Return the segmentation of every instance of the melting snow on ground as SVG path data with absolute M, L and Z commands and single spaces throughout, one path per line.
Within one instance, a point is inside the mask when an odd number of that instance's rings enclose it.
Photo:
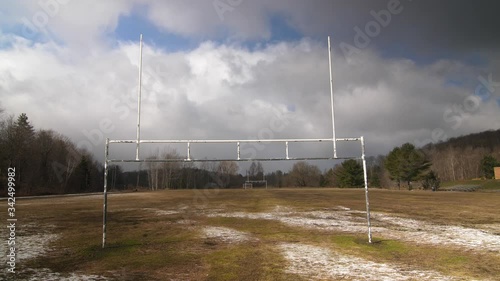
M 101 276 L 95 275 L 89 275 L 74 273 L 68 274 L 70 275 L 65 276 L 61 274 L 52 272 L 48 269 L 39 269 L 35 270 L 28 270 L 23 273 L 29 273 L 29 281 L 96 281 L 109 280 L 106 278 Z
M 487 228 L 477 229 L 451 225 L 439 225 L 412 219 L 407 219 L 387 214 L 372 212 L 372 230 L 375 236 L 411 242 L 420 244 L 441 245 L 464 247 L 472 250 L 487 251 L 500 254 L 500 236 L 497 231 L 498 226 L 491 225 Z M 367 229 L 364 212 L 354 211 L 344 207 L 340 207 L 335 210 L 321 211 L 298 212 L 288 211 L 278 211 L 255 213 L 236 212 L 234 213 L 212 213 L 207 216 L 244 218 L 251 219 L 257 219 L 276 220 L 290 226 L 311 228 L 331 231 L 351 233 L 366 233 Z
M 456 280 L 450 277 L 444 276 L 437 272 L 408 269 L 393 265 L 382 263 L 378 263 L 355 257 L 346 255 L 342 255 L 320 247 L 302 244 L 282 243 L 279 247 L 288 263 L 287 272 L 307 277 L 309 279 L 334 279 L 386 281 L 401 280 Z
M 154 208 L 144 208 L 141 210 L 150 211 L 151 211 L 155 213 L 155 215 L 159 216 L 163 216 L 177 214 L 179 213 L 179 211 L 173 210 L 165 210 Z
M 450 245 L 468 248 L 474 250 L 479 250 L 500 253 L 500 235 L 496 234 L 492 231 L 488 230 L 483 230 L 450 225 L 438 225 L 418 220 L 401 218 L 383 214 L 377 213 L 373 215 L 374 219 L 388 224 L 387 228 L 382 231 L 383 236 L 395 239 L 401 239 L 417 243 L 424 243 L 438 245 Z
M 239 243 L 253 240 L 257 240 L 249 235 L 249 234 L 229 228 L 223 227 L 206 227 L 202 229 L 202 231 L 205 238 L 210 238 L 220 240 L 224 242 L 231 243 Z
M 51 250 L 49 246 L 51 242 L 56 241 L 60 236 L 46 231 L 54 230 L 54 226 L 40 226 L 33 224 L 25 224 L 21 229 L 17 230 L 15 242 L 16 252 L 16 260 L 15 275 L 28 276 L 26 280 L 34 281 L 43 280 L 62 280 L 67 281 L 106 280 L 106 278 L 100 276 L 72 273 L 66 276 L 53 272 L 49 269 L 45 268 L 33 269 L 23 267 L 24 261 L 46 255 Z M 0 244 L 0 262 L 5 265 L 7 261 L 7 255 L 10 247 L 5 240 L 5 242 Z M 5 269 L 0 272 L 0 279 L 4 280 L 8 280 L 12 273 L 7 273 Z M 3 237 L 8 237 L 7 227 L 4 229 L 0 230 L 0 234 Z M 30 234 L 36 231 L 36 234 Z

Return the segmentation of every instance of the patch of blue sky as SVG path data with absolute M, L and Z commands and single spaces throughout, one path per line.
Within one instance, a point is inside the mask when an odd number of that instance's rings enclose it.
M 242 45 L 250 50 L 253 50 L 265 48 L 269 44 L 275 44 L 281 42 L 293 42 L 298 41 L 304 38 L 304 35 L 292 26 L 284 15 L 278 14 L 274 14 L 269 17 L 270 25 L 271 29 L 270 32 L 271 36 L 265 40 L 261 38 L 242 42 Z
M 464 87 L 465 85 L 464 81 L 456 79 L 450 78 L 445 81 L 444 85 L 448 87 Z
M 31 46 L 37 43 L 45 43 L 52 40 L 61 44 L 63 43 L 52 35 L 48 29 L 41 30 L 35 27 L 30 26 L 23 24 L 19 24 L 15 25 L 5 25 L 0 29 L 0 33 L 1 37 L 6 37 L 6 40 L 0 40 L 0 49 L 7 49 L 12 48 L 16 41 L 14 40 L 10 40 L 9 35 L 17 36 L 26 39 L 26 43 Z
M 450 60 L 459 61 L 469 66 L 482 67 L 487 65 L 488 61 L 485 56 L 478 53 L 469 53 L 465 54 L 461 52 L 452 52 L 428 50 L 420 50 L 400 44 L 393 43 L 391 44 L 384 44 L 384 46 L 376 46 L 376 41 L 371 43 L 378 48 L 379 52 L 382 57 L 387 59 L 396 58 L 401 58 L 410 59 L 418 65 L 429 65 L 441 60 Z
M 286 41 L 296 41 L 300 40 L 303 36 L 298 30 L 292 27 L 289 21 L 284 15 L 276 14 L 270 17 L 271 35 L 270 41 L 274 42 L 275 41 L 279 42 Z
M 168 32 L 160 29 L 139 13 L 133 13 L 126 16 L 121 16 L 116 29 L 114 30 L 113 35 L 118 41 L 139 41 L 140 34 L 143 34 L 143 39 L 145 43 L 167 51 L 172 52 L 194 49 L 198 46 L 198 41 L 184 37 L 183 36 Z

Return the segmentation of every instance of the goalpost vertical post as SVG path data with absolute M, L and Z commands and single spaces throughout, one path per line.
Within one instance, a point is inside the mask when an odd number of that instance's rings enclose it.
M 336 140 L 335 124 L 334 105 L 333 84 L 332 60 L 331 51 L 331 47 L 330 36 L 328 36 L 328 43 L 329 63 L 330 82 L 330 86 L 331 106 L 331 110 L 332 128 L 332 132 L 333 152 L 333 157 L 337 159 Z
M 360 142 L 361 140 L 362 158 L 363 165 L 364 181 L 365 195 L 366 207 L 366 211 L 368 230 L 368 238 L 370 245 L 372 242 L 371 224 L 370 215 L 370 208 L 368 190 L 367 169 L 365 153 L 365 148 L 364 137 L 362 136 L 361 135 Z
M 333 153 L 333 158 L 337 158 L 336 139 L 335 123 L 334 104 L 333 74 L 332 68 L 331 39 L 328 35 L 328 45 L 329 61 L 330 85 L 331 107 L 332 131 Z M 363 172 L 364 180 L 365 196 L 367 217 L 368 237 L 368 241 L 371 245 L 372 241 L 371 225 L 370 216 L 370 210 L 368 190 L 367 169 L 366 165 L 365 148 L 364 138 L 362 135 L 360 138 L 362 152 Z
M 109 148 L 109 138 L 106 139 L 105 152 L 104 173 L 104 185 L 103 214 L 103 231 L 102 244 L 102 248 L 105 248 L 106 240 L 106 235 L 107 215 L 107 186 L 108 168 Z
M 139 160 L 139 156 L 140 138 L 140 127 L 141 109 L 141 105 L 142 85 L 142 57 L 143 37 L 141 33 L 140 38 L 140 46 L 139 50 L 140 54 L 139 69 L 139 77 L 138 96 L 138 100 L 137 127 L 137 134 L 136 153 L 136 160 Z
M 148 160 L 140 160 L 139 153 L 141 140 L 140 133 L 141 100 L 142 88 L 142 59 L 143 37 L 141 33 L 140 38 L 140 50 L 139 77 L 138 100 L 137 129 L 137 140 L 112 140 L 106 138 L 104 172 L 104 191 L 103 214 L 103 227 L 102 248 L 105 248 L 106 240 L 107 212 L 107 183 L 109 163 L 120 162 L 134 162 L 141 163 Z M 123 160 L 109 159 L 109 147 L 111 143 L 133 143 L 136 142 L 136 155 L 135 160 Z M 364 137 L 362 136 L 359 138 L 351 138 L 339 139 L 339 141 L 345 141 L 360 140 L 361 144 L 364 179 L 365 193 L 369 243 L 372 243 L 372 238 L 370 216 L 370 209 L 368 191 L 368 185 Z M 338 159 L 337 155 L 335 123 L 334 107 L 333 84 L 332 61 L 330 36 L 328 36 L 329 65 L 330 77 L 331 112 L 332 128 L 333 157 L 324 158 L 325 160 Z M 213 142 L 229 143 L 233 142 L 237 144 L 237 161 L 241 161 L 240 154 L 240 141 L 232 140 L 225 140 L 211 141 L 204 140 L 200 141 L 187 141 L 187 158 L 179 161 L 200 161 L 191 158 L 190 143 L 204 143 Z M 294 139 L 287 139 L 283 140 L 270 140 L 274 142 L 285 142 L 285 159 L 278 158 L 274 159 L 262 159 L 267 161 L 272 160 L 292 160 L 289 156 L 289 141 L 294 142 L 300 141 L 313 142 L 329 141 L 331 139 L 304 139 L 300 140 Z M 159 143 L 186 142 L 181 140 L 145 141 L 142 142 Z M 261 140 L 247 140 L 244 142 L 261 142 Z M 318 158 L 310 158 L 306 157 L 307 160 L 321 160 Z M 345 159 L 359 159 L 359 157 L 353 158 L 342 158 Z M 267 180 L 266 187 L 267 189 Z

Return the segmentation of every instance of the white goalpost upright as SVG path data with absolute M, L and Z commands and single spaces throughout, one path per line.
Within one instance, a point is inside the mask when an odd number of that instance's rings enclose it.
M 330 37 L 328 35 L 328 51 L 330 78 L 330 95 L 332 130 L 332 138 L 302 139 L 282 139 L 226 140 L 222 139 L 216 140 L 145 140 L 141 139 L 140 132 L 142 73 L 142 52 L 143 38 L 141 33 L 140 38 L 139 88 L 138 90 L 137 135 L 137 139 L 117 140 L 106 139 L 105 148 L 104 175 L 103 208 L 103 225 L 102 248 L 106 246 L 107 218 L 107 200 L 108 194 L 107 185 L 108 169 L 110 163 L 135 163 L 158 162 L 162 163 L 169 162 L 200 162 L 223 161 L 275 161 L 298 160 L 345 160 L 349 159 L 362 160 L 364 183 L 368 237 L 368 242 L 372 244 L 372 237 L 370 215 L 370 211 L 366 162 L 365 155 L 365 141 L 363 136 L 347 138 L 337 138 L 335 128 L 333 84 L 332 61 Z M 186 158 L 176 159 L 140 159 L 140 144 L 185 144 L 187 151 Z M 282 157 L 257 158 L 241 158 L 240 147 L 242 143 L 280 143 L 284 145 Z M 235 156 L 234 158 L 218 159 L 198 159 L 191 156 L 191 145 L 197 144 L 224 144 L 233 145 Z M 292 157 L 289 150 L 289 143 L 326 143 L 331 142 L 333 150 L 331 156 L 323 157 Z M 136 144 L 136 155 L 135 159 L 109 159 L 109 147 L 113 144 Z M 347 142 L 360 141 L 361 155 L 350 157 L 337 157 L 337 142 Z
M 248 173 L 247 175 L 247 179 L 243 185 L 243 188 L 246 189 L 248 188 L 246 187 L 253 188 L 253 183 L 258 184 L 265 184 L 265 189 L 269 188 L 268 187 L 268 184 L 267 179 L 266 181 L 264 174 L 262 180 L 250 180 Z

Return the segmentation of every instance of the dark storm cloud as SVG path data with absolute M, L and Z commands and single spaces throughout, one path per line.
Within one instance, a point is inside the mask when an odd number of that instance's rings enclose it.
M 408 7 L 394 23 L 395 27 L 388 29 L 386 34 L 380 35 L 380 42 L 376 42 L 381 48 L 390 48 L 394 43 L 404 49 L 410 50 L 419 55 L 431 55 L 444 57 L 451 56 L 463 55 L 467 52 L 473 52 L 477 53 L 496 49 L 499 47 L 500 39 L 498 28 L 500 21 L 498 14 L 500 3 L 496 1 L 436 1 L 422 0 L 408 3 Z
M 459 1 L 376 0 L 368 1 L 243 0 L 226 12 L 221 19 L 210 1 L 148 1 L 146 17 L 157 29 L 192 39 L 200 44 L 196 48 L 173 52 L 146 44 L 144 59 L 142 134 L 146 139 L 192 138 L 201 139 L 224 138 L 231 139 L 329 137 L 331 129 L 326 35 L 333 35 L 336 120 L 337 136 L 366 136 L 369 155 L 387 153 L 392 147 L 408 141 L 423 144 L 439 132 L 449 137 L 500 127 L 497 101 L 492 98 L 478 102 L 477 106 L 463 112 L 466 101 L 479 100 L 474 91 L 481 82 L 478 77 L 491 77 L 496 84 L 500 77 L 500 57 L 495 27 L 500 26 L 495 15 L 498 4 L 492 1 L 471 2 Z M 93 5 L 79 1 L 68 4 L 60 15 L 50 19 L 50 28 L 64 44 L 53 42 L 35 44 L 27 39 L 0 33 L 0 40 L 11 42 L 13 47 L 0 49 L 0 96 L 4 107 L 13 113 L 28 112 L 37 127 L 52 128 L 69 136 L 77 143 L 90 141 L 88 135 L 92 134 L 93 152 L 101 158 L 104 136 L 112 138 L 134 138 L 136 117 L 137 42 L 119 42 L 111 47 L 101 36 L 115 29 L 120 15 L 125 15 L 144 0 L 123 1 L 94 1 Z M 356 26 L 361 30 L 375 21 L 374 15 L 386 15 L 391 10 L 391 18 L 369 42 L 355 60 L 344 58 L 338 46 L 343 42 L 355 46 Z M 282 39 L 286 24 L 297 32 L 296 38 Z M 100 130 L 101 120 L 113 121 L 114 130 Z M 287 126 L 279 130 L 273 130 L 276 119 L 285 119 Z M 469 63 L 477 52 L 485 63 Z M 74 45 L 86 41 L 89 54 Z M 491 96 L 498 95 L 498 85 L 491 89 Z M 257 42 L 257 48 L 248 47 L 247 42 Z M 24 1 L 23 5 L 36 6 L 36 2 Z M 220 152 L 215 148 L 206 153 Z M 218 29 L 224 30 L 222 39 Z M 145 154 L 154 152 L 152 147 Z
M 333 1 L 313 2 L 309 7 L 301 1 L 297 1 L 287 8 L 293 16 L 295 26 L 306 34 L 326 36 L 332 34 L 336 43 L 345 42 L 353 45 L 356 34 L 355 26 L 366 33 L 366 26 L 372 21 L 376 21 L 374 14 L 384 15 L 384 11 L 390 11 L 390 7 L 397 8 L 398 13 L 392 14 L 385 27 L 380 24 L 380 30 L 376 36 L 370 38 L 369 47 L 376 49 L 390 56 L 391 54 L 403 56 L 413 53 L 418 56 L 427 56 L 442 57 L 458 55 L 467 52 L 481 52 L 495 50 L 500 46 L 500 35 L 498 28 L 500 21 L 498 14 L 500 7 L 500 2 L 492 0 L 481 1 L 451 0 L 436 1 L 430 0 L 399 0 L 384 0 L 366 1 L 357 0 L 353 1 Z

